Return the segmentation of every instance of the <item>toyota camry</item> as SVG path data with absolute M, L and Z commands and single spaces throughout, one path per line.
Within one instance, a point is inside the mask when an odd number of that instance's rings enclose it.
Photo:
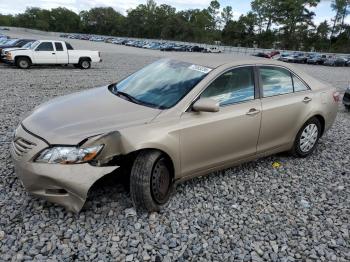
M 253 58 L 232 57 L 220 54 L 180 57 L 176 59 L 162 59 L 149 65 L 116 83 L 57 98 L 37 107 L 22 122 L 15 131 L 11 151 L 16 172 L 26 190 L 34 195 L 64 206 L 69 210 L 79 212 L 84 204 L 89 190 L 96 181 L 108 174 L 121 174 L 129 179 L 130 195 L 136 208 L 149 211 L 158 211 L 167 203 L 175 185 L 180 182 L 264 156 L 286 151 L 297 157 L 306 157 L 313 152 L 320 138 L 331 126 L 336 118 L 339 96 L 335 88 L 323 83 L 290 65 L 276 61 Z

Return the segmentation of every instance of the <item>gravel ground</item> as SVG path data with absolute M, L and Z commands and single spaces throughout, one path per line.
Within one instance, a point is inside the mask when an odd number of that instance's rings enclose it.
M 341 105 L 335 125 L 321 140 L 316 152 L 307 159 L 298 159 L 282 154 L 262 159 L 187 182 L 179 186 L 168 207 L 160 213 L 137 214 L 133 208 L 127 192 L 114 180 L 99 184 L 94 187 L 83 211 L 78 214 L 69 213 L 62 208 L 28 195 L 15 175 L 9 153 L 9 142 L 13 131 L 25 114 L 41 103 L 57 96 L 113 82 L 166 54 L 158 52 L 104 44 L 72 40 L 75 47 L 102 50 L 104 62 L 94 66 L 91 70 L 84 71 L 65 67 L 40 67 L 22 71 L 1 64 L 0 100 L 0 260 L 9 261 L 35 260 L 70 261 L 76 260 L 113 261 L 281 261 L 350 261 L 350 166 L 350 116 Z M 332 68 L 316 66 L 299 65 L 310 74 L 334 85 L 342 92 L 350 80 L 349 68 Z M 282 164 L 278 169 L 271 166 L 274 162 Z

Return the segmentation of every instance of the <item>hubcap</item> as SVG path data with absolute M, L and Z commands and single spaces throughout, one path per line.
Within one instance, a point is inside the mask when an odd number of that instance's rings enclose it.
M 20 61 L 20 66 L 24 68 L 26 68 L 28 65 L 27 61 L 23 60 Z
M 82 63 L 82 67 L 85 68 L 86 68 L 90 65 L 89 64 L 87 61 L 83 61 Z
M 306 126 L 301 135 L 300 140 L 300 148 L 302 152 L 306 153 L 310 151 L 314 146 L 317 140 L 318 136 L 318 129 L 316 125 L 314 124 L 310 124 Z
M 151 189 L 154 200 L 159 204 L 162 204 L 166 202 L 169 191 L 170 183 L 171 183 L 170 174 L 166 165 L 165 159 L 161 157 L 157 162 L 154 167 L 151 180 Z

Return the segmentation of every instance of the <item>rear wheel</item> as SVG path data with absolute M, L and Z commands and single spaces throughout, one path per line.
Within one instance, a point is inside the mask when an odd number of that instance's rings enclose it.
M 91 62 L 87 59 L 81 59 L 79 63 L 80 68 L 83 69 L 89 69 L 91 66 Z
M 17 67 L 23 69 L 28 69 L 31 65 L 31 63 L 29 59 L 25 57 L 21 57 L 17 59 L 16 64 Z
M 161 152 L 154 150 L 149 150 L 145 151 L 141 151 L 136 158 L 131 169 L 130 180 L 130 193 L 134 206 L 138 209 L 148 210 L 149 212 L 158 211 L 168 202 L 172 189 L 173 181 L 171 171 L 169 168 L 169 161 Z
M 320 121 L 316 118 L 311 118 L 311 119 L 307 121 L 299 131 L 296 137 L 292 151 L 292 155 L 299 157 L 305 157 L 311 154 L 314 150 L 316 146 L 321 135 L 321 125 Z

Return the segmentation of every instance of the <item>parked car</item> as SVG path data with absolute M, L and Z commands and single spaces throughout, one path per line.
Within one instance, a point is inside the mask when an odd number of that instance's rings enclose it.
M 203 52 L 204 50 L 204 48 L 199 46 L 195 46 L 197 45 L 189 47 L 189 50 L 187 51 L 194 52 Z
M 344 65 L 349 66 L 350 66 L 350 56 L 346 58 L 346 64 Z
M 5 48 L 3 49 L 2 50 L 0 54 L 1 54 L 1 58 L 0 56 L 1 61 L 6 62 L 6 57 L 8 53 L 9 52 L 17 50 L 22 50 L 29 49 L 31 46 L 35 41 L 33 41 L 26 43 L 24 46 L 20 47 Z
M 292 55 L 290 53 L 284 52 L 283 53 L 279 55 L 281 56 L 277 59 L 280 61 L 286 62 L 286 57 L 290 57 Z
M 294 61 L 292 62 L 297 63 L 307 63 L 307 59 L 308 59 L 307 55 L 303 53 L 297 53 L 294 57 Z
M 174 50 L 174 46 L 176 45 L 170 43 L 170 44 L 169 43 L 161 45 L 160 50 L 161 51 L 172 51 Z
M 2 51 L 2 50 L 6 48 L 20 48 L 27 44 L 28 42 L 32 42 L 35 40 L 31 39 L 16 39 L 16 40 L 9 43 L 7 43 L 3 45 L 0 46 L 0 55 Z
M 271 58 L 268 56 L 269 55 L 263 52 L 259 52 L 255 54 L 252 55 L 254 56 L 264 58 Z
M 25 188 L 32 194 L 62 205 L 70 210 L 78 212 L 84 204 L 89 188 L 99 179 L 108 174 L 130 176 L 130 196 L 136 208 L 157 211 L 168 202 L 174 184 L 230 166 L 279 152 L 290 151 L 296 157 L 306 157 L 313 152 L 320 137 L 332 126 L 337 114 L 339 95 L 334 88 L 288 65 L 271 60 L 231 57 L 196 56 L 179 60 L 161 59 L 117 83 L 54 99 L 35 109 L 16 129 L 11 148 L 15 169 Z
M 312 55 L 307 59 L 307 63 L 310 64 L 314 64 L 323 65 L 323 64 L 327 58 L 327 56 L 326 55 L 314 54 Z
M 268 53 L 260 52 L 259 52 L 255 54 L 252 55 L 258 57 L 266 58 L 270 59 L 277 55 L 281 54 L 280 53 L 279 51 L 272 51 Z
M 208 47 L 204 49 L 204 52 L 207 53 L 221 53 L 224 51 L 220 48 L 215 46 L 213 47 Z
M 346 60 L 344 58 L 340 57 L 331 57 L 333 58 L 328 58 L 324 63 L 324 65 L 329 66 L 345 66 L 346 64 Z
M 343 97 L 343 103 L 347 110 L 350 110 L 350 87 L 348 87 Z
M 88 69 L 91 67 L 91 63 L 101 62 L 100 52 L 96 51 L 80 50 L 73 50 L 73 48 L 70 44 L 63 41 L 43 40 L 39 40 L 31 45 L 30 49 L 26 49 L 14 50 L 7 52 L 6 59 L 5 57 L 6 62 L 14 64 L 19 68 L 24 69 L 28 69 L 31 65 L 54 64 L 72 64 L 76 67 L 79 67 L 83 69 Z

